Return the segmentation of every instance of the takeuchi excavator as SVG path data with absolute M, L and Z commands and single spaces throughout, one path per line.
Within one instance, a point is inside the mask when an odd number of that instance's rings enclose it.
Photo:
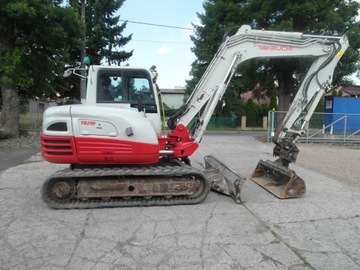
M 289 164 L 295 161 L 299 151 L 295 144 L 297 138 L 305 133 L 304 129 L 321 97 L 326 92 L 330 90 L 334 69 L 348 46 L 347 36 L 325 36 L 305 35 L 299 32 L 286 32 L 254 30 L 248 25 L 243 25 L 232 35 L 226 36 L 218 51 L 182 109 L 166 121 L 170 130 L 166 135 L 162 130 L 161 109 L 158 96 L 158 88 L 156 83 L 157 73 L 154 68 L 148 69 L 124 66 L 105 66 L 91 65 L 86 68 L 87 85 L 85 99 L 79 104 L 51 107 L 44 112 L 41 142 L 42 157 L 49 162 L 71 164 L 68 168 L 57 171 L 46 180 L 42 188 L 42 198 L 50 207 L 63 209 L 107 207 L 195 204 L 204 200 L 210 189 L 221 190 L 240 202 L 240 190 L 245 178 L 237 175 L 223 163 L 212 156 L 205 156 L 206 172 L 201 171 L 191 166 L 189 158 L 196 150 L 217 104 L 222 98 L 239 64 L 254 58 L 299 58 L 306 57 L 314 60 L 300 86 L 286 115 L 277 127 L 273 142 L 275 143 L 274 154 L 278 159 L 274 161 L 260 161 L 251 177 L 251 179 L 280 198 L 300 197 L 306 190 L 304 181 L 289 168 Z M 65 74 L 75 73 L 81 76 L 77 67 L 65 70 Z

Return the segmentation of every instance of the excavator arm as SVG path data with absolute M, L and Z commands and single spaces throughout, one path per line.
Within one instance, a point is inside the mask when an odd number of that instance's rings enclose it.
M 281 164 L 287 167 L 290 162 L 295 162 L 297 156 L 298 150 L 295 144 L 297 139 L 305 134 L 304 128 L 309 121 L 315 109 L 324 93 L 329 92 L 332 88 L 332 82 L 333 72 L 339 60 L 349 46 L 348 41 L 346 36 L 338 38 L 328 37 L 330 47 L 332 47 L 328 54 L 320 57 L 315 60 L 309 70 L 302 82 L 295 96 L 289 109 L 284 117 L 277 127 L 273 140 L 275 144 L 274 155 L 279 157 Z
M 258 30 L 253 30 L 247 25 L 242 25 L 233 36 L 226 37 L 194 90 L 182 110 L 168 120 L 169 127 L 173 129 L 179 124 L 186 126 L 197 116 L 195 127 L 191 130 L 192 140 L 199 142 L 215 109 L 216 105 L 222 98 L 238 66 L 242 63 L 250 59 L 257 58 L 314 58 L 314 61 L 299 90 L 297 96 L 300 103 L 293 106 L 294 113 L 301 113 L 318 90 L 313 90 L 313 85 L 320 85 L 316 88 L 326 89 L 330 85 L 332 78 L 332 74 L 338 60 L 346 49 L 348 45 L 346 36 L 341 37 L 323 36 L 305 35 L 299 32 L 285 32 Z M 288 125 L 292 125 L 293 119 L 299 117 L 290 113 L 284 123 L 289 130 Z
M 296 139 L 305 133 L 304 128 L 324 92 L 330 90 L 334 70 L 339 60 L 349 45 L 347 36 L 327 36 L 305 35 L 299 32 L 285 32 L 258 30 L 253 30 L 249 25 L 242 25 L 234 35 L 226 37 L 182 110 L 168 120 L 168 125 L 173 131 L 169 136 L 173 136 L 177 134 L 184 136 L 180 141 L 192 142 L 197 145 L 200 141 L 217 104 L 222 98 L 238 66 L 249 59 L 258 58 L 312 58 L 313 62 L 302 82 L 288 112 L 277 128 L 276 134 L 273 140 L 275 144 L 274 155 L 280 158 L 274 163 L 270 161 L 265 162 L 261 161 L 252 176 L 253 180 L 270 191 L 267 186 L 270 181 L 270 186 L 276 186 L 276 191 L 272 192 L 280 198 L 298 197 L 305 193 L 305 183 L 295 173 L 287 168 L 290 162 L 294 162 L 299 151 L 295 144 Z M 184 132 L 185 128 L 195 117 L 195 122 L 188 134 Z M 193 147 L 193 152 L 198 147 Z
M 275 144 L 273 152 L 274 156 L 279 156 L 274 162 L 269 160 L 265 161 L 260 160 L 252 175 L 251 179 L 258 184 L 279 198 L 288 198 L 301 197 L 306 191 L 305 181 L 297 175 L 294 171 L 288 168 L 290 163 L 296 161 L 299 150 L 295 143 L 297 139 L 305 134 L 304 128 L 309 121 L 313 113 L 323 94 L 331 90 L 332 86 L 333 72 L 339 60 L 349 46 L 348 40 L 346 36 L 338 37 L 327 37 L 326 42 L 329 46 L 328 54 L 318 57 L 313 63 L 301 84 L 294 98 L 290 107 L 285 116 L 278 125 L 274 136 L 272 140 Z

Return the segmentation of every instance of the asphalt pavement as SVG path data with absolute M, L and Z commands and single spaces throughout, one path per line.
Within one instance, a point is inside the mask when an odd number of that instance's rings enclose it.
M 142 269 L 220 269 L 260 269 L 317 270 L 360 269 L 360 192 L 352 189 L 333 179 L 295 165 L 291 167 L 306 181 L 307 191 L 303 198 L 280 200 L 250 180 L 246 181 L 241 192 L 242 204 L 237 204 L 229 197 L 213 192 L 200 204 L 185 206 L 147 207 L 76 210 L 52 210 L 41 201 L 40 190 L 43 181 L 53 172 L 66 166 L 44 162 L 37 154 L 25 163 L 0 172 L 0 269 Z M 194 167 L 203 168 L 203 156 L 214 155 L 237 173 L 249 178 L 260 159 L 273 159 L 271 146 L 257 141 L 254 137 L 234 134 L 206 134 L 198 150 L 191 159 Z
M 0 147 L 0 172 L 9 168 L 19 165 L 23 163 L 31 157 L 35 155 L 40 152 L 40 148 L 38 147 L 19 148 L 7 147 Z

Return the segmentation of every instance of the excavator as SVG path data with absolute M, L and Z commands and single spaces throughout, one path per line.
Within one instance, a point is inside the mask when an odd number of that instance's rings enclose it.
M 241 188 L 246 178 L 238 175 L 213 156 L 205 156 L 205 172 L 192 166 L 189 158 L 197 149 L 216 106 L 223 96 L 238 66 L 249 59 L 260 58 L 312 58 L 313 62 L 302 82 L 287 113 L 278 126 L 273 141 L 275 145 L 273 154 L 279 158 L 274 161 L 260 161 L 251 177 L 253 181 L 280 198 L 302 197 L 306 190 L 304 181 L 288 165 L 295 161 L 299 151 L 295 144 L 298 137 L 304 135 L 304 129 L 321 97 L 325 92 L 330 91 L 334 70 L 339 60 L 349 46 L 347 36 L 329 36 L 307 35 L 300 32 L 290 32 L 259 30 L 252 29 L 249 25 L 244 25 L 225 37 L 219 49 L 182 109 L 167 120 L 168 131 L 166 135 L 162 128 L 161 108 L 158 95 L 157 74 L 155 67 L 149 69 L 127 66 L 110 66 L 90 65 L 85 68 L 86 76 L 82 75 L 85 71 L 78 68 L 70 68 L 64 73 L 79 75 L 87 80 L 86 95 L 81 104 L 76 104 L 51 107 L 44 112 L 41 145 L 42 156 L 46 161 L 54 163 L 71 164 L 68 168 L 61 169 L 46 179 L 42 187 L 42 199 L 51 208 L 62 209 L 137 206 L 157 206 L 200 203 L 205 199 L 210 189 L 222 192 L 231 196 L 236 202 L 241 203 L 240 194 Z

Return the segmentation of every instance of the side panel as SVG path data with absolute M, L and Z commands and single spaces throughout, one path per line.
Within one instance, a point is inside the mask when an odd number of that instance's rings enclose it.
M 43 126 L 43 135 L 41 139 L 42 147 L 42 153 L 45 160 L 56 163 L 97 164 L 145 164 L 156 163 L 159 158 L 159 147 L 158 138 L 152 125 L 143 113 L 131 108 L 127 109 L 80 105 L 64 106 L 51 108 L 46 111 Z
M 54 163 L 61 163 L 78 164 L 79 162 L 76 153 L 76 148 L 75 144 L 74 137 L 70 136 L 53 136 L 41 135 L 41 149 L 42 157 L 47 161 Z
M 157 163 L 159 156 L 159 149 L 158 145 L 111 139 L 93 138 L 80 138 L 75 139 L 77 155 L 80 163 L 91 163 L 114 164 L 142 164 Z
M 43 158 L 49 162 L 58 163 L 81 164 L 146 164 L 157 163 L 159 156 L 158 149 L 158 145 L 125 141 L 114 139 L 90 137 L 86 138 L 51 136 L 42 135 L 41 140 L 41 149 Z

